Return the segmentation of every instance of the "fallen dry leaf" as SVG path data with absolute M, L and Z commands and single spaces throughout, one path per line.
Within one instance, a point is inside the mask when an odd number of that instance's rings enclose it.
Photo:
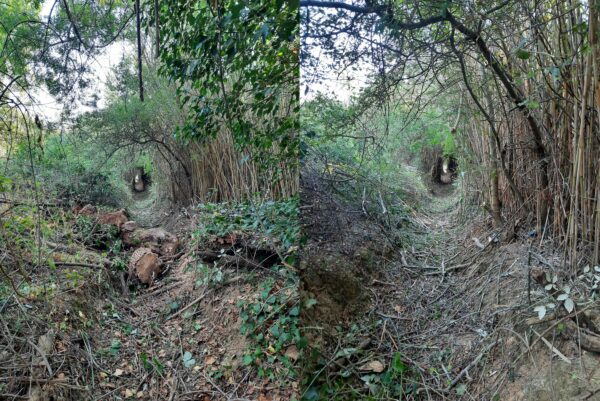
M 286 356 L 292 360 L 294 361 L 298 360 L 299 356 L 299 352 L 296 346 L 295 345 L 291 345 L 293 346 L 288 347 L 285 353 L 285 357 Z
M 61 341 L 58 341 L 56 344 L 56 348 L 59 353 L 64 352 L 67 350 L 67 346 Z
M 375 360 L 373 360 L 366 363 L 359 368 L 359 370 L 364 371 L 369 371 L 377 373 L 381 373 L 385 370 L 385 366 L 382 362 Z
M 117 377 L 122 376 L 124 372 L 123 370 L 118 368 L 114 371 L 113 376 Z

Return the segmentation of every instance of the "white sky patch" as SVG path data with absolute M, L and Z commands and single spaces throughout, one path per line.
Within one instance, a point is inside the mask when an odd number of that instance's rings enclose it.
M 359 93 L 361 89 L 369 85 L 369 80 L 368 76 L 369 70 L 368 66 L 357 71 L 348 70 L 340 72 L 327 67 L 332 61 L 330 57 L 326 55 L 316 46 L 311 49 L 312 56 L 319 60 L 319 71 L 320 77 L 317 81 L 307 80 L 306 73 L 301 66 L 300 77 L 300 98 L 301 102 L 312 100 L 320 93 L 334 99 L 338 100 L 347 105 L 350 103 L 351 98 Z
M 127 48 L 131 46 L 121 41 L 118 41 L 108 46 L 98 55 L 91 62 L 92 82 L 88 92 L 83 94 L 84 97 L 91 97 L 92 93 L 98 95 L 99 99 L 97 105 L 100 109 L 106 105 L 106 86 L 112 68 L 120 62 L 124 55 L 128 54 Z M 38 114 L 43 120 L 48 121 L 57 122 L 64 107 L 73 107 L 72 112 L 77 115 L 92 110 L 91 107 L 83 105 L 87 99 L 80 99 L 80 101 L 72 105 L 63 105 L 54 97 L 50 94 L 44 85 L 40 85 L 31 94 L 33 98 L 30 106 L 34 114 Z M 43 20 L 47 20 L 49 14 L 53 7 L 59 0 L 44 0 L 40 14 Z M 56 6 L 54 6 L 53 14 L 56 12 Z
M 373 65 L 363 61 L 358 65 L 356 69 L 348 68 L 342 71 L 334 69 L 330 66 L 335 64 L 333 59 L 324 50 L 314 43 L 312 39 L 308 38 L 311 47 L 304 46 L 304 50 L 309 49 L 310 53 L 310 57 L 318 61 L 317 72 L 320 75 L 318 80 L 307 79 L 306 70 L 301 67 L 300 72 L 300 96 L 301 102 L 312 100 L 320 93 L 348 105 L 352 97 L 359 94 L 360 90 L 368 86 L 370 82 L 369 76 L 373 74 L 375 70 Z M 344 46 L 344 41 L 348 40 L 347 35 L 341 34 L 335 37 L 336 47 L 340 48 Z M 323 10 L 328 14 L 335 14 L 334 10 Z

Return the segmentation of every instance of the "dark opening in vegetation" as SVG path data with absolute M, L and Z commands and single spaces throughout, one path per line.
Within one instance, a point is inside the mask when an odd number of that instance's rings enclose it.
M 432 178 L 435 183 L 443 185 L 448 185 L 453 183 L 457 176 L 458 162 L 454 156 L 439 156 L 435 162 L 434 166 L 432 166 Z
M 148 187 L 150 186 L 151 182 L 150 174 L 145 171 L 143 167 L 135 167 L 131 170 L 130 174 L 130 179 L 129 181 L 131 185 L 131 190 L 138 193 L 147 191 Z

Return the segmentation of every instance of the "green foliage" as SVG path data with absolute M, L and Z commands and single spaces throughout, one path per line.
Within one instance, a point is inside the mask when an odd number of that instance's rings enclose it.
M 296 273 L 284 266 L 276 265 L 271 268 L 278 272 L 278 280 L 269 277 L 259 284 L 259 290 L 253 297 L 240 299 L 237 304 L 242 322 L 241 332 L 252 341 L 243 358 L 244 364 L 253 366 L 257 369 L 259 376 L 273 380 L 297 377 L 296 360 L 307 342 L 300 332 L 300 303 L 298 291 L 299 283 Z M 198 217 L 199 229 L 192 235 L 197 241 L 204 242 L 231 235 L 242 236 L 261 245 L 265 245 L 279 249 L 280 254 L 287 256 L 287 262 L 291 263 L 299 242 L 300 232 L 300 224 L 298 218 L 298 196 L 282 201 L 263 201 L 236 203 L 202 204 L 197 208 L 200 212 Z M 200 264 L 194 268 L 201 273 L 197 285 L 209 285 L 223 281 L 223 274 L 219 268 Z
M 119 353 L 122 347 L 122 343 L 118 340 L 117 339 L 113 339 L 110 346 L 107 350 L 108 354 L 109 354 L 114 357 L 116 357 Z
M 41 26 L 34 22 L 38 19 L 41 3 L 39 0 L 8 0 L 0 2 L 0 73 L 7 75 L 12 78 L 26 74 L 29 70 L 30 63 L 33 51 L 41 44 Z
M 71 102 L 80 101 L 79 93 L 90 88 L 92 83 L 92 65 L 88 60 L 99 54 L 118 37 L 133 38 L 133 24 L 129 23 L 132 13 L 131 8 L 124 0 L 104 1 L 67 0 L 56 2 L 48 31 L 52 35 L 38 45 L 39 54 L 37 59 L 45 68 L 38 70 L 38 80 L 44 83 L 50 93 L 60 99 Z M 48 40 L 53 43 L 52 51 L 47 50 Z M 95 106 L 96 97 L 92 93 L 91 105 Z M 73 57 L 74 52 L 86 57 Z M 65 6 L 65 2 L 69 9 L 70 19 Z M 65 111 L 70 114 L 70 107 Z
M 522 60 L 526 60 L 530 58 L 531 53 L 523 49 L 517 49 L 517 50 L 515 53 L 518 58 Z
M 389 367 L 384 373 L 375 377 L 369 379 L 372 384 L 378 384 L 378 386 L 373 389 L 377 395 L 383 398 L 388 397 L 401 399 L 416 390 L 416 386 L 414 384 L 411 386 L 407 386 L 406 380 L 406 376 L 409 372 L 409 368 L 402 360 L 400 353 L 396 352 L 393 356 Z
M 336 189 L 342 197 L 349 201 L 362 203 L 368 212 L 376 216 L 381 212 L 380 197 L 382 197 L 394 219 L 401 219 L 407 212 L 398 199 L 413 199 L 417 205 L 425 189 L 419 178 L 418 163 L 422 147 L 434 140 L 429 136 L 438 132 L 437 128 L 444 125 L 438 113 L 436 119 L 430 118 L 416 121 L 404 107 L 398 106 L 390 110 L 389 115 L 380 111 L 366 109 L 362 103 L 356 100 L 347 105 L 321 96 L 303 104 L 301 111 L 302 139 L 308 156 L 304 158 L 304 162 L 312 165 L 333 182 L 336 182 Z M 386 217 L 385 225 L 400 223 L 388 221 Z M 363 203 L 363 196 L 369 201 Z
M 307 388 L 301 400 L 307 401 L 328 400 L 388 400 L 402 400 L 414 393 L 419 386 L 411 377 L 411 369 L 402 360 L 401 353 L 395 352 L 385 372 L 379 373 L 369 373 L 359 376 L 360 382 L 356 381 L 350 370 L 344 371 L 332 381 L 322 382 L 318 381 L 314 378 L 310 380 L 311 386 Z M 353 355 L 356 351 L 354 347 L 339 351 L 336 357 Z M 318 359 L 322 357 L 317 350 L 313 350 L 313 358 Z
M 282 201 L 264 201 L 233 203 L 205 203 L 198 206 L 200 212 L 199 219 L 199 229 L 192 235 L 200 240 L 213 236 L 223 237 L 232 233 L 244 234 L 250 233 L 254 236 L 262 237 L 264 241 L 279 248 L 285 253 L 298 244 L 300 236 L 300 227 L 298 219 L 298 196 Z
M 0 176 L 0 193 L 9 191 L 11 185 L 13 181 L 10 179 L 1 175 Z
M 156 68 L 152 65 L 144 65 L 145 81 L 145 99 L 142 103 L 137 95 L 138 87 L 137 75 L 134 58 L 125 58 L 113 69 L 111 78 L 108 84 L 107 104 L 105 108 L 88 113 L 79 119 L 80 132 L 88 137 L 92 133 L 110 149 L 146 142 L 161 141 L 171 136 L 183 118 L 183 113 L 177 102 L 175 90 L 166 79 L 157 76 Z
M 309 147 L 317 148 L 332 158 L 334 163 L 358 164 L 369 164 L 368 171 L 374 168 L 384 175 L 387 169 L 396 170 L 400 158 L 419 158 L 422 148 L 439 145 L 444 148 L 446 154 L 452 154 L 455 150 L 455 139 L 450 131 L 448 117 L 452 115 L 450 101 L 439 101 L 416 114 L 411 103 L 402 103 L 388 106 L 389 112 L 374 106 L 370 107 L 371 97 L 357 97 L 348 105 L 322 95 L 303 104 L 300 115 L 302 130 L 302 140 Z
M 151 372 L 153 371 L 159 374 L 161 376 L 164 370 L 164 366 L 156 357 L 152 357 L 152 359 L 149 359 L 148 355 L 146 353 L 142 352 L 139 356 L 145 369 Z
M 226 125 L 240 148 L 252 147 L 260 151 L 254 156 L 263 163 L 273 164 L 281 159 L 289 161 L 297 156 L 297 142 L 295 131 L 299 128 L 297 119 L 299 64 L 298 13 L 299 1 L 267 0 L 228 0 L 214 3 L 206 0 L 160 1 L 161 57 L 163 63 L 162 72 L 178 85 L 178 94 L 184 106 L 190 110 L 186 123 L 178 133 L 181 137 L 198 139 L 213 138 Z M 154 1 L 147 1 L 148 15 L 153 16 Z M 277 145 L 278 155 L 271 151 Z
M 196 269 L 199 274 L 199 278 L 196 281 L 196 287 L 207 286 L 214 286 L 223 283 L 223 273 L 221 269 L 217 267 L 210 267 L 203 263 L 199 263 L 196 265 Z
M 50 196 L 64 200 L 77 200 L 84 203 L 102 204 L 112 206 L 116 206 L 122 194 L 119 190 L 114 177 L 118 164 L 114 161 L 107 160 L 103 151 L 102 144 L 91 141 L 79 141 L 76 137 L 70 136 L 64 137 L 51 133 L 46 136 L 44 148 L 36 147 L 32 149 L 37 179 L 41 186 Z M 15 182 L 24 183 L 32 180 L 29 162 L 29 150 L 27 141 L 21 141 L 17 147 L 9 171 Z
M 188 351 L 186 351 L 183 356 L 183 363 L 186 368 L 190 368 L 194 366 L 196 362 L 196 360 L 192 357 L 192 353 Z
M 125 35 L 131 31 L 126 28 L 131 15 L 130 9 L 124 1 L 99 1 L 70 0 L 53 2 L 51 19 L 42 18 L 41 7 L 44 2 L 40 0 L 8 0 L 0 2 L 0 73 L 4 83 L 16 82 L 9 93 L 0 92 L 4 98 L 10 97 L 18 103 L 20 94 L 14 88 L 31 90 L 35 83 L 43 83 L 50 93 L 62 99 L 74 101 L 81 89 L 89 88 L 90 84 L 91 59 L 102 51 L 121 33 Z M 0 98 L 0 106 L 14 104 Z M 65 4 L 69 6 L 70 18 L 67 12 Z M 70 113 L 70 107 L 65 112 Z
M 297 374 L 294 365 L 294 361 L 286 353 L 289 347 L 295 346 L 297 350 L 302 350 L 307 344 L 306 339 L 300 334 L 300 309 L 297 283 L 293 282 L 289 285 L 284 287 L 279 287 L 273 279 L 268 279 L 261 283 L 258 297 L 250 301 L 239 301 L 237 305 L 240 309 L 240 315 L 242 320 L 241 333 L 252 339 L 254 344 L 244 357 L 243 364 L 256 366 L 260 377 L 267 377 L 274 381 L 277 377 L 277 373 L 273 368 L 274 363 L 281 364 L 285 370 L 285 376 L 294 378 Z

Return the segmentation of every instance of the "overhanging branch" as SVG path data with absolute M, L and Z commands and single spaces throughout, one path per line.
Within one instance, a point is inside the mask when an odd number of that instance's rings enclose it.
M 391 28 L 403 30 L 413 30 L 423 28 L 430 25 L 441 22 L 446 21 L 446 17 L 443 15 L 438 15 L 414 22 L 406 22 L 398 21 L 394 19 L 390 20 L 390 16 L 394 16 L 392 10 L 387 6 L 383 6 L 363 7 L 336 1 L 327 1 L 301 0 L 300 5 L 302 7 L 311 7 L 337 9 L 341 9 L 362 14 L 376 14 L 381 18 L 389 21 L 389 25 Z

